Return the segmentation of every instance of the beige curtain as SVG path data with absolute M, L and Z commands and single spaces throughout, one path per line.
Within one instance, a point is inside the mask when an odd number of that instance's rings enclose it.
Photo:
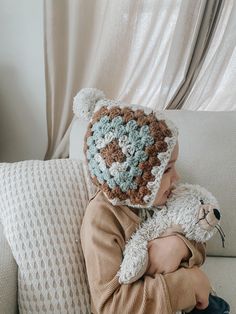
M 94 87 L 102 89 L 108 97 L 114 98 L 133 103 L 139 103 L 157 109 L 164 109 L 168 107 L 182 106 L 180 101 L 188 89 L 187 84 L 182 82 L 195 81 L 194 74 L 199 67 L 214 28 L 220 9 L 222 1 L 214 0 L 107 0 L 45 0 L 44 6 L 45 26 L 45 64 L 48 132 L 49 142 L 46 159 L 68 156 L 68 138 L 72 116 L 72 100 L 78 90 L 84 87 Z
M 183 109 L 188 110 L 210 110 L 208 111 L 236 110 L 236 0 L 226 0 L 224 4 L 220 19 L 211 42 L 208 52 L 204 60 L 195 83 L 186 98 Z
M 192 53 L 189 53 L 186 59 L 188 62 L 188 67 L 186 67 L 186 72 L 183 78 L 181 83 L 177 85 L 174 91 L 172 87 L 173 85 L 172 79 L 173 81 L 172 72 L 168 81 L 168 73 L 166 74 L 167 79 L 165 82 L 166 87 L 173 90 L 174 93 L 170 93 L 171 99 L 166 99 L 166 109 L 181 109 L 189 92 L 194 84 L 199 72 L 201 68 L 202 62 L 208 53 L 208 49 L 210 44 L 223 8 L 223 4 L 221 0 L 211 0 L 206 2 L 200 15 L 201 22 L 199 23 L 199 27 L 193 37 L 195 40 L 195 45 L 192 45 L 193 50 Z M 172 59 L 174 63 L 173 66 L 177 68 L 178 64 L 176 61 L 176 58 L 173 57 Z M 175 51 L 177 47 L 176 47 L 171 50 L 171 53 L 175 55 L 176 53 Z M 183 34 L 185 34 L 186 22 L 183 25 Z M 177 32 L 177 37 L 180 37 Z M 180 59 L 182 57 L 180 54 Z

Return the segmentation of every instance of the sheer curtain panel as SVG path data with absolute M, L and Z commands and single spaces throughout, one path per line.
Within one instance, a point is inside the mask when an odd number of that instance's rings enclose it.
M 214 0 L 125 0 L 44 0 L 44 9 L 45 66 L 48 137 L 48 147 L 46 159 L 68 156 L 68 137 L 73 115 L 72 110 L 73 97 L 82 87 L 95 87 L 103 90 L 107 96 L 131 103 L 140 103 L 146 106 L 156 109 L 174 108 L 183 105 L 180 100 L 188 91 L 189 81 L 194 82 L 197 77 L 193 75 L 199 68 L 200 61 L 203 57 L 214 27 L 222 1 Z

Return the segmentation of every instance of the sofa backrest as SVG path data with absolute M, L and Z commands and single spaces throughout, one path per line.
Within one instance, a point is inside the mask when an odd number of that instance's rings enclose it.
M 236 220 L 236 209 L 235 211 L 236 198 L 236 112 L 199 112 L 188 111 L 170 110 L 163 113 L 174 122 L 179 129 L 179 140 L 180 148 L 179 159 L 177 163 L 177 168 L 181 176 L 181 182 L 187 182 L 204 186 L 215 195 L 219 202 L 222 213 L 222 227 L 226 235 L 225 249 L 222 246 L 219 234 L 215 235 L 208 243 L 207 248 L 208 255 L 223 256 L 236 256 L 236 230 L 235 226 Z M 84 160 L 83 149 L 83 140 L 87 124 L 85 121 L 75 118 L 72 127 L 70 135 L 70 158 L 78 158 Z

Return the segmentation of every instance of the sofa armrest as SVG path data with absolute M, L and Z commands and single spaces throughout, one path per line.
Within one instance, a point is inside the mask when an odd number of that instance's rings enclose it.
M 10 248 L 6 239 L 3 232 L 3 227 L 0 222 L 0 313 L 4 313 L 11 314 L 18 313 L 17 290 L 17 266 L 16 264 Z

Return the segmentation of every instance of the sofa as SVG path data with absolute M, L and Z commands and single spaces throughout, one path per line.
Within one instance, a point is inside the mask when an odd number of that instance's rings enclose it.
M 83 144 L 83 138 L 86 128 L 86 122 L 74 117 L 70 135 L 69 158 L 64 160 L 38 161 L 26 161 L 14 163 L 0 163 L 0 310 L 0 314 L 23 313 L 90 313 L 90 299 L 84 263 L 80 244 L 79 231 L 86 205 L 96 190 L 90 181 L 85 164 L 82 150 Z M 235 296 L 236 286 L 236 207 L 236 112 L 205 112 L 175 111 L 165 111 L 166 116 L 173 120 L 179 129 L 179 135 L 180 153 L 177 165 L 181 178 L 181 182 L 197 183 L 206 187 L 216 196 L 220 204 L 222 216 L 221 226 L 226 236 L 224 248 L 220 236 L 216 234 L 207 244 L 207 258 L 203 268 L 208 275 L 217 294 L 227 300 L 231 307 L 231 313 L 236 314 L 236 300 Z

